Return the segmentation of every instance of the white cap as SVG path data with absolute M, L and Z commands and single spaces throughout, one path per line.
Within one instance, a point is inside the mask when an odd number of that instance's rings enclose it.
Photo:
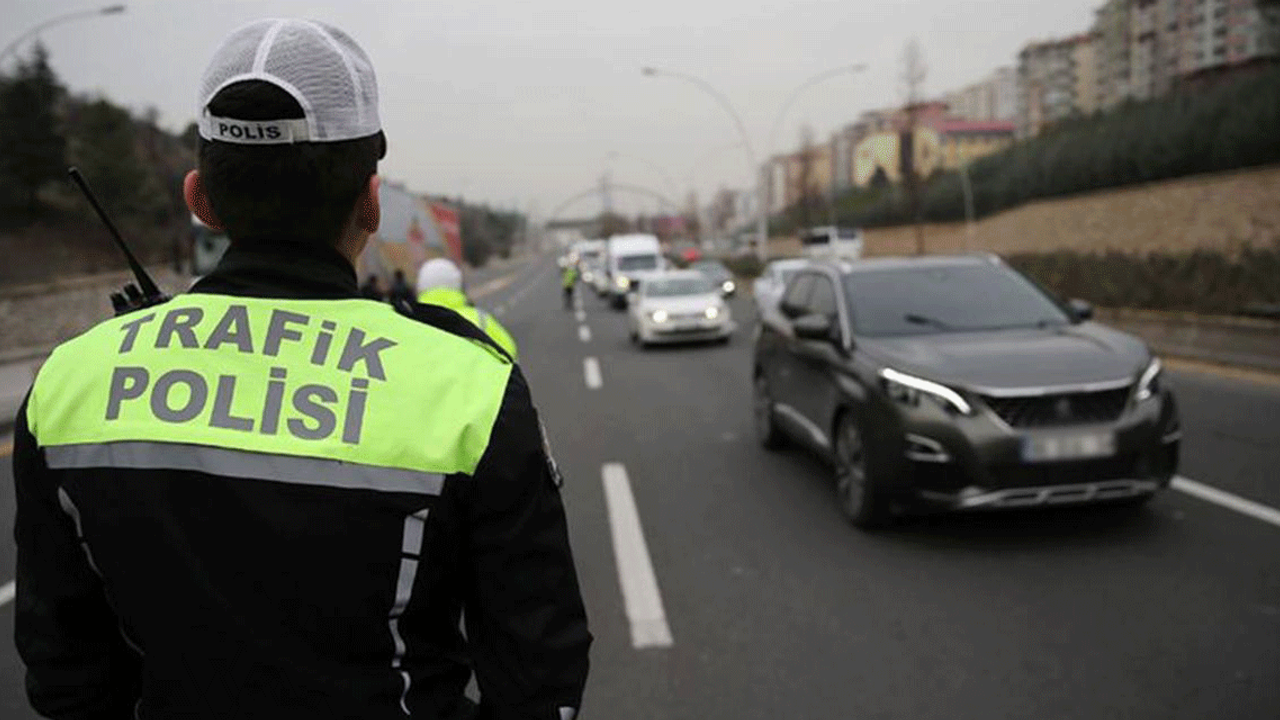
M 334 27 L 315 21 L 295 19 L 262 19 L 232 31 L 215 52 L 202 78 L 199 100 L 199 133 L 205 140 L 254 145 L 344 141 L 372 136 L 381 131 L 376 78 L 368 57 L 353 39 Z M 215 95 L 230 84 L 248 80 L 266 81 L 289 93 L 304 110 L 305 119 L 250 121 L 212 116 L 207 107 Z
M 426 261 L 420 268 L 418 274 L 416 288 L 418 292 L 424 292 L 431 289 L 444 288 L 460 291 L 462 290 L 462 275 L 460 269 L 451 261 L 440 257 Z

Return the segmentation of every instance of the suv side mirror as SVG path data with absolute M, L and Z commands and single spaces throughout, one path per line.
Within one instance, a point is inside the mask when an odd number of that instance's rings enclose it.
M 1070 299 L 1067 304 L 1071 312 L 1075 318 L 1081 321 L 1093 319 L 1094 314 L 1094 308 L 1091 303 L 1081 299 Z
M 795 319 L 791 325 L 796 336 L 802 339 L 831 342 L 833 338 L 833 326 L 831 318 L 825 315 L 817 314 L 808 314 Z

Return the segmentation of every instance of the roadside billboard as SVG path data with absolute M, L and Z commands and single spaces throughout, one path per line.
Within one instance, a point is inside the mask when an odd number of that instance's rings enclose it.
M 429 200 L 395 183 L 385 182 L 380 187 L 381 218 L 379 231 L 371 237 L 358 262 L 358 273 L 361 283 L 370 275 L 378 275 L 386 288 L 397 269 L 401 270 L 411 284 L 419 266 L 428 259 L 436 257 L 447 257 L 462 266 L 460 230 L 456 211 L 447 205 Z

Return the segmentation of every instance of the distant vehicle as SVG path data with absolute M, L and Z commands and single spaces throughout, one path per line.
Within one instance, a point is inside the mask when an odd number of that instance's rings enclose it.
M 761 274 L 753 283 L 753 294 L 758 308 L 762 316 L 766 309 L 776 308 L 779 299 L 786 284 L 796 271 L 809 265 L 810 261 L 806 259 L 797 258 L 771 261 L 764 268 Z
M 854 524 L 868 529 L 886 523 L 896 512 L 925 509 L 970 510 L 1100 502 L 1140 504 L 1168 485 L 1178 466 L 1180 427 L 1175 398 L 1163 382 L 1160 363 L 1139 339 L 1089 321 L 1093 309 L 1080 300 L 1062 304 L 997 258 L 965 256 L 826 263 L 799 270 L 787 285 L 779 306 L 765 316 L 754 353 L 755 419 L 760 442 L 777 449 L 789 438 L 815 449 L 833 464 L 839 502 Z
M 855 260 L 861 258 L 863 253 L 863 235 L 861 230 L 852 228 L 843 228 L 832 226 L 807 228 L 798 233 L 806 257 L 818 259 L 840 259 Z
M 606 259 L 606 268 L 609 278 L 609 293 L 611 304 L 616 310 L 626 307 L 628 294 L 634 291 L 644 280 L 661 272 L 666 267 L 658 237 L 648 234 L 613 235 L 607 242 Z
M 700 272 L 691 270 L 677 270 L 651 277 L 642 283 L 629 309 L 629 328 L 632 341 L 644 347 L 654 343 L 670 342 L 715 341 L 728 342 L 735 328 L 730 312 L 717 287 Z
M 708 278 L 721 292 L 725 297 L 736 294 L 737 287 L 733 275 L 721 261 L 707 259 L 696 261 L 690 265 L 689 269 L 700 272 Z
M 597 276 L 603 274 L 605 241 L 600 239 L 593 239 L 577 243 L 573 249 L 572 254 L 577 264 L 582 282 L 590 286 L 595 286 Z

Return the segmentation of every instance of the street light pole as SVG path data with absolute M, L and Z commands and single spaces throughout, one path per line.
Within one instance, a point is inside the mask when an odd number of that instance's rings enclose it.
M 92 10 L 77 11 L 58 16 L 45 21 L 33 27 L 19 36 L 0 51 L 0 63 L 11 53 L 15 53 L 26 40 L 51 27 L 85 17 L 120 14 L 126 11 L 125 4 L 116 4 Z
M 641 74 L 649 77 L 664 76 L 680 79 L 695 85 L 714 98 L 717 102 L 732 118 L 741 137 L 759 204 L 757 222 L 757 256 L 762 261 L 766 260 L 767 232 L 767 209 L 764 202 L 764 185 L 761 179 L 761 173 L 753 146 L 740 116 L 726 97 L 707 82 L 695 76 L 673 71 L 651 67 L 644 67 Z
M 797 87 L 790 95 L 781 107 L 770 130 L 767 148 L 767 161 L 771 162 L 776 148 L 777 134 L 787 112 L 803 93 L 814 86 L 840 75 L 861 73 L 868 67 L 863 63 L 859 63 L 830 69 L 812 77 Z M 768 213 L 764 212 L 765 232 L 768 233 Z M 828 201 L 828 210 L 831 211 L 831 203 Z M 770 177 L 772 180 L 772 167 L 770 167 Z

